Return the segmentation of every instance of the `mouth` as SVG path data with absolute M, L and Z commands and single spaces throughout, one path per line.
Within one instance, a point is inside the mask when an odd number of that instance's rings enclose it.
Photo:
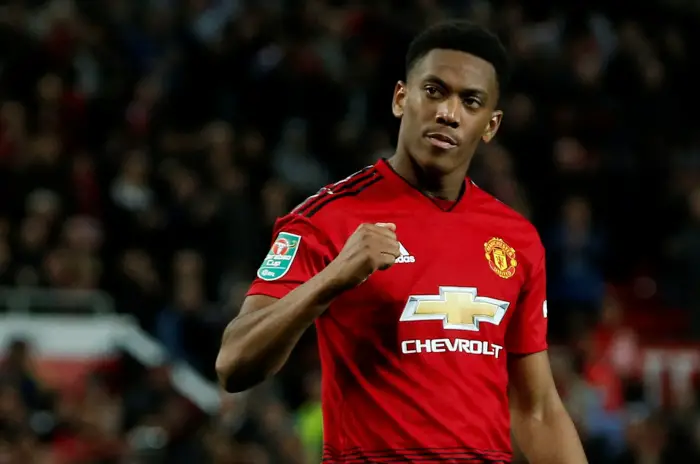
M 441 133 L 437 133 L 433 132 L 426 135 L 426 137 L 433 146 L 446 150 L 454 148 L 458 146 L 458 142 L 452 137 Z

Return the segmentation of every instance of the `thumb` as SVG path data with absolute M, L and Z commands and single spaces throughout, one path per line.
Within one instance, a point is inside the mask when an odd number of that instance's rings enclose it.
M 387 228 L 393 232 L 397 231 L 396 230 L 396 225 L 393 223 L 377 223 L 374 225 L 381 227 Z

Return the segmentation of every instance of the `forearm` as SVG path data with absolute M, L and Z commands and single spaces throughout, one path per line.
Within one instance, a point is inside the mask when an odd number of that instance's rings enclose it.
M 332 269 L 327 268 L 305 283 L 301 285 L 284 297 L 264 307 L 248 312 L 237 317 L 227 326 L 222 339 L 222 343 L 216 363 L 216 369 L 221 383 L 228 391 L 241 391 L 249 388 L 277 372 L 282 366 L 305 331 L 327 308 L 338 292 L 334 283 L 334 274 Z
M 512 425 L 514 434 L 521 450 L 529 462 L 539 464 L 586 464 L 587 462 L 579 436 L 569 415 L 561 403 L 557 401 L 552 405 L 546 408 L 539 413 L 512 411 Z

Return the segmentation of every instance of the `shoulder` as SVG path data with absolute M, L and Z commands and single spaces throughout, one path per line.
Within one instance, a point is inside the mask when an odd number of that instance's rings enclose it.
M 474 195 L 474 202 L 479 213 L 484 216 L 483 220 L 491 223 L 491 227 L 497 236 L 508 237 L 507 241 L 512 242 L 514 248 L 518 249 L 521 254 L 527 256 L 533 261 L 538 261 L 544 254 L 544 248 L 539 234 L 536 228 L 529 219 L 488 193 L 472 182 L 472 195 Z
M 324 186 L 315 194 L 307 198 L 288 213 L 292 217 L 303 218 L 312 223 L 319 224 L 339 213 L 344 213 L 362 204 L 371 203 L 381 189 L 382 174 L 377 170 L 376 166 L 368 166 L 337 182 Z
M 472 191 L 471 195 L 474 196 L 473 202 L 480 213 L 493 218 L 493 220 L 498 221 L 502 226 L 506 226 L 510 229 L 514 229 L 520 234 L 539 241 L 539 235 L 534 225 L 523 215 L 485 191 L 472 181 L 471 183 Z
M 364 211 L 375 202 L 381 189 L 379 185 L 383 177 L 377 170 L 375 166 L 369 166 L 345 178 L 321 188 L 316 194 L 312 195 L 293 208 L 289 213 L 277 219 L 274 228 L 275 236 L 281 232 L 296 234 L 301 237 L 312 236 L 317 241 L 322 242 L 329 246 L 336 242 L 343 242 L 347 234 L 348 218 L 358 211 Z

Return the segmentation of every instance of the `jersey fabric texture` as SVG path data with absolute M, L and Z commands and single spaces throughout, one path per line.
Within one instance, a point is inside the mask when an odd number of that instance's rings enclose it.
M 316 322 L 322 370 L 322 395 L 324 434 L 324 463 L 438 462 L 511 463 L 510 424 L 507 391 L 507 355 L 535 353 L 546 349 L 547 316 L 544 251 L 537 232 L 527 220 L 468 180 L 461 198 L 445 210 L 403 180 L 384 159 L 376 164 L 323 189 L 276 222 L 274 239 L 283 234 L 300 237 L 285 272 L 258 276 L 247 294 L 282 297 L 317 274 L 337 256 L 347 239 L 363 223 L 394 222 L 402 254 L 390 269 L 374 273 L 365 283 L 339 296 Z M 272 250 L 266 259 L 272 266 L 279 265 Z M 274 240 L 272 248 L 283 248 Z

